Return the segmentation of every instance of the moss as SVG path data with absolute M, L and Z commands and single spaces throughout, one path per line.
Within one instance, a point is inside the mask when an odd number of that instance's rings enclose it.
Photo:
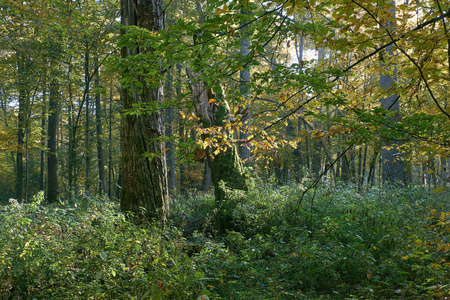
M 219 210 L 216 216 L 216 226 L 220 234 L 225 234 L 227 229 L 233 229 L 232 218 L 233 212 L 236 204 L 229 199 L 227 199 L 226 189 L 237 190 L 247 190 L 246 178 L 245 176 L 242 162 L 238 154 L 237 147 L 234 145 L 227 148 L 227 151 L 222 152 L 215 157 L 212 163 L 213 166 L 212 171 L 212 179 L 214 187 L 216 204 Z
M 225 120 L 227 116 L 229 113 L 229 107 L 227 103 L 228 102 L 223 102 L 219 104 L 215 113 L 215 125 L 218 126 L 224 126 L 225 124 Z
M 223 202 L 230 199 L 226 199 L 226 189 L 231 190 L 247 190 L 246 179 L 242 162 L 239 156 L 237 147 L 232 145 L 227 147 L 226 151 L 221 152 L 212 158 L 213 157 L 208 157 L 211 168 L 212 182 L 214 186 L 215 194 L 215 199 L 218 210 L 216 217 L 216 225 L 220 233 L 224 234 L 227 229 L 232 229 L 232 216 L 234 209 L 234 205 L 231 201 Z M 214 115 L 214 126 L 224 126 L 225 124 L 230 110 L 227 102 L 223 100 L 222 101 L 218 101 Z

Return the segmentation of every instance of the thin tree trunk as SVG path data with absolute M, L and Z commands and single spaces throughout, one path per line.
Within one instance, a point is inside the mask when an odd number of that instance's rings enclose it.
M 304 166 L 304 162 L 302 158 L 303 154 L 303 137 L 299 137 L 299 141 L 297 144 L 298 166 L 298 180 L 301 181 L 304 175 L 303 170 Z M 298 65 L 299 65 L 302 71 L 303 71 L 303 56 L 305 40 L 305 39 L 304 35 L 300 36 L 300 43 L 298 43 L 298 38 L 296 35 L 295 40 L 295 47 Z M 298 133 L 300 136 L 302 126 L 303 118 L 300 114 L 298 117 Z
M 204 173 L 202 185 L 202 190 L 205 192 L 209 192 L 211 189 L 212 182 L 211 175 L 211 169 L 209 165 L 208 160 L 205 160 L 204 167 Z
M 89 101 L 90 89 L 89 66 L 89 56 L 88 45 L 86 45 L 85 60 L 85 93 L 86 97 L 85 104 L 86 109 L 85 114 L 85 143 L 84 147 L 85 163 L 85 188 L 86 192 L 89 192 L 90 186 L 90 120 Z
M 246 108 L 243 111 L 242 122 L 243 126 L 240 132 L 240 138 L 241 142 L 239 146 L 239 153 L 242 160 L 245 166 L 249 166 L 251 153 L 250 145 L 248 142 L 244 142 L 249 138 L 250 118 L 250 102 L 245 104 Z M 249 98 L 250 90 L 249 86 L 250 80 L 250 68 L 248 64 L 244 69 L 240 71 L 240 93 L 245 100 L 247 102 Z M 244 59 L 250 54 L 250 42 L 247 31 L 248 31 L 248 25 L 244 24 L 240 30 L 241 37 L 240 38 L 240 54 Z M 244 16 L 251 13 L 246 9 L 242 9 L 240 14 Z
M 99 179 L 99 191 L 100 195 L 106 193 L 105 166 L 105 162 L 103 144 L 103 136 L 102 117 L 102 113 L 100 92 L 97 92 L 95 96 L 95 101 L 96 109 L 95 114 L 96 118 L 97 150 L 98 165 Z M 94 84 L 97 88 L 100 84 L 99 73 L 98 59 L 95 55 L 94 62 L 96 69 L 96 74 Z
M 46 85 L 47 85 L 46 81 L 44 81 L 43 86 L 44 88 L 42 94 L 42 103 L 41 126 L 41 141 L 40 141 L 42 149 L 40 152 L 40 165 L 39 186 L 39 190 L 44 191 L 45 191 L 45 150 L 44 150 L 46 146 L 46 125 L 47 103 L 47 89 Z
M 369 184 L 373 186 L 375 182 L 375 172 L 377 159 L 379 151 L 378 149 L 374 149 L 374 152 L 373 157 L 369 164 L 369 168 L 368 183 Z
M 166 135 L 169 139 L 166 143 L 167 155 L 168 182 L 169 195 L 173 195 L 175 192 L 175 186 L 176 182 L 175 173 L 175 145 L 174 141 L 169 138 L 172 138 L 174 135 L 174 109 L 171 105 L 170 107 L 166 108 Z M 168 72 L 167 79 L 166 90 L 167 100 L 172 102 L 173 88 L 173 82 L 172 84 L 173 77 L 171 73 L 172 72 Z
M 368 150 L 367 144 L 364 148 L 363 160 L 361 170 L 361 174 L 359 182 L 360 189 L 361 191 L 364 186 L 364 182 L 366 173 L 366 168 L 367 152 L 367 148 Z
M 50 203 L 54 203 L 58 201 L 58 174 L 57 145 L 57 141 L 58 113 L 58 96 L 59 90 L 58 83 L 53 80 L 50 85 L 49 113 L 48 118 L 48 144 L 49 150 L 47 156 L 48 169 L 47 188 L 47 201 Z
M 27 100 L 25 86 L 25 73 L 26 71 L 24 58 L 17 53 L 18 61 L 18 77 L 19 99 L 18 126 L 17 140 L 16 169 L 16 198 L 20 203 L 23 199 L 23 159 L 24 149 L 25 121 L 27 109 Z
M 180 163 L 179 170 L 179 174 L 180 178 L 179 183 L 179 189 L 182 194 L 186 194 L 186 189 L 185 182 L 187 182 L 186 175 L 187 169 L 186 171 L 186 166 L 184 163 Z M 186 139 L 185 130 L 181 115 L 177 118 L 179 119 L 178 128 L 178 133 L 180 140 L 181 144 L 182 143 L 186 142 Z M 181 93 L 181 64 L 176 64 L 178 83 L 176 87 L 176 92 L 177 98 Z
M 123 169 L 123 165 L 122 161 L 119 165 L 119 170 L 117 178 L 117 188 L 115 189 L 116 195 L 117 198 L 120 199 L 122 190 Z M 123 135 L 123 130 L 124 123 L 122 118 L 120 118 L 120 128 L 123 128 L 119 132 L 120 151 L 123 155 L 123 140 L 124 142 Z M 120 88 L 120 93 L 119 91 L 120 99 L 120 104 L 122 105 L 119 109 L 119 110 L 123 110 L 124 96 L 124 92 L 122 88 Z M 115 174 L 113 172 L 113 178 Z
M 308 131 L 305 135 L 305 152 L 306 164 L 306 168 L 308 171 L 309 172 L 311 167 L 310 158 L 310 154 L 309 139 L 309 135 Z M 308 124 L 307 124 L 306 120 L 303 119 L 304 125 L 306 130 Z
M 113 97 L 112 94 L 113 86 L 111 83 L 110 87 L 109 102 L 109 126 L 108 147 L 108 197 L 110 200 L 113 194 L 112 191 L 112 101 Z
M 314 139 L 312 141 L 311 166 L 311 169 L 314 176 L 319 176 L 321 168 L 321 157 L 320 144 L 318 140 Z M 322 47 L 318 49 L 318 64 L 320 64 L 324 61 L 325 57 L 325 49 Z M 319 128 L 319 121 L 313 122 L 314 128 Z M 322 108 L 320 106 L 320 112 Z
M 186 164 L 182 162 L 180 164 L 180 168 L 179 172 L 180 176 L 179 189 L 182 194 L 185 194 L 187 190 L 186 184 L 187 182 L 187 175 L 186 177 L 187 171 Z M 180 140 L 181 143 L 185 143 L 187 139 L 186 140 L 186 135 L 184 126 L 181 115 L 179 118 L 178 133 Z
M 297 162 L 298 166 L 297 174 L 299 183 L 302 179 L 304 175 L 303 168 L 304 167 L 303 165 L 304 163 L 302 158 L 303 154 L 303 138 L 301 135 L 302 128 L 303 118 L 299 116 L 297 121 L 298 123 L 298 129 L 299 141 L 297 144 L 297 154 L 298 160 Z
M 23 201 L 26 202 L 28 201 L 29 183 L 29 139 L 30 127 L 31 109 L 32 103 L 30 103 L 30 94 L 28 90 L 26 93 L 26 99 L 27 107 L 25 125 L 25 178 L 24 197 Z
M 69 128 L 68 136 L 69 134 L 68 149 L 68 188 L 70 193 L 69 197 L 72 198 L 73 194 L 77 192 L 77 188 L 76 176 L 74 176 L 75 158 L 75 137 L 76 131 L 74 117 L 74 109 L 75 111 L 73 100 L 72 83 L 71 79 L 70 74 L 72 70 L 72 65 L 70 62 L 67 74 L 68 84 L 69 106 L 68 126 Z

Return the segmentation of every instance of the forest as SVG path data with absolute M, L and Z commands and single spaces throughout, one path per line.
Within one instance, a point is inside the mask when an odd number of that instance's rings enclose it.
M 0 299 L 450 299 L 450 90 L 450 2 L 446 0 L 266 0 L 3 0 L 0 7 Z

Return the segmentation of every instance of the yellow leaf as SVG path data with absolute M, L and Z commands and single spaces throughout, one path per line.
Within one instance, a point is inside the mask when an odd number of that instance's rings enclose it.
M 287 11 L 287 15 L 292 15 L 293 14 L 295 10 L 295 6 L 291 6 Z
M 227 5 L 224 5 L 223 8 L 217 8 L 216 10 L 216 14 L 221 15 L 221 14 L 225 14 L 226 13 L 228 8 Z
M 440 188 L 435 188 L 431 191 L 434 193 L 438 193 L 448 190 L 448 187 L 438 187 Z

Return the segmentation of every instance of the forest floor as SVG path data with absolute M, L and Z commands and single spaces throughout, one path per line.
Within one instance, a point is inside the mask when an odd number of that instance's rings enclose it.
M 248 193 L 230 193 L 226 208 L 233 220 L 233 228 L 224 236 L 216 236 L 214 228 L 215 211 L 213 195 L 193 191 L 171 200 L 171 220 L 163 227 L 155 225 L 136 226 L 128 222 L 120 210 L 117 202 L 99 198 L 82 197 L 53 206 L 42 204 L 42 194 L 36 196 L 27 205 L 14 202 L 0 207 L 0 299 L 354 299 L 450 299 L 450 195 L 447 191 L 434 194 L 419 186 L 404 188 L 373 188 L 360 194 L 351 185 L 323 186 L 301 197 L 304 187 L 298 184 L 280 187 L 276 187 L 253 181 Z

